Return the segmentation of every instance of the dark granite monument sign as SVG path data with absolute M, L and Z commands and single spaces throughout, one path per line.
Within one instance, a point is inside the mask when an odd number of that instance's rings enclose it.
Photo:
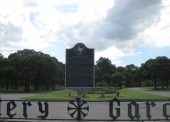
M 66 83 L 66 87 L 94 87 L 94 49 L 90 49 L 85 46 L 84 44 L 80 43 L 79 43 L 74 46 L 74 47 L 70 49 L 66 49 L 66 78 L 65 76 Z

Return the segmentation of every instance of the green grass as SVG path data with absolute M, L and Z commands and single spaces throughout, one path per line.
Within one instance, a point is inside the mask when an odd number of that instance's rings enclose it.
M 61 91 L 56 91 L 45 93 L 38 95 L 27 97 L 26 97 L 22 99 L 31 100 L 53 100 L 64 101 L 68 101 L 76 97 L 77 96 L 77 92 L 72 90 L 59 90 Z M 118 92 L 120 92 L 120 96 L 118 97 L 117 98 L 121 100 L 168 100 L 169 98 L 164 96 L 149 94 L 141 92 L 130 90 L 126 88 L 124 89 L 122 89 Z M 106 94 L 102 93 L 98 93 L 94 92 L 95 93 L 85 94 L 84 99 L 86 99 L 88 101 L 106 101 L 110 100 L 115 97 L 116 97 L 116 94 L 114 93 L 110 93 Z
M 126 88 L 125 89 L 121 89 L 120 91 L 120 95 L 119 99 L 128 100 L 136 100 L 134 99 L 141 100 L 168 100 L 169 98 L 165 96 L 156 95 L 152 94 L 145 93 L 138 91 L 130 90 Z
M 53 100 L 64 101 L 68 101 L 76 97 L 77 96 L 77 92 L 76 91 L 68 90 L 63 90 L 61 91 L 54 91 L 38 95 L 27 97 L 26 97 L 22 99 L 31 100 Z M 101 94 L 93 93 L 95 94 L 86 94 L 84 98 L 85 99 L 89 101 L 103 101 L 110 100 L 116 95 L 114 94 L 105 94 L 104 97 L 101 97 Z
M 70 100 L 75 97 L 76 97 L 77 93 L 76 95 L 76 91 L 68 90 L 60 90 L 56 91 L 53 91 L 45 93 L 38 95 L 36 95 L 28 97 L 23 98 L 23 99 L 32 100 L 62 100 L 60 101 L 66 100 L 66 101 Z
M 0 88 L 0 93 L 22 93 L 24 90 L 24 88 L 19 88 L 16 90 L 17 89 L 13 89 L 9 88 L 9 89 L 4 88 Z

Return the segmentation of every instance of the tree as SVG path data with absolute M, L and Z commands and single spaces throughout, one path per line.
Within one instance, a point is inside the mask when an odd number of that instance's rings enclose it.
M 13 70 L 13 68 L 10 64 L 9 66 L 9 63 L 8 59 L 4 58 L 0 60 L 0 80 L 2 89 L 4 87 L 6 87 L 6 89 L 9 89 L 10 86 L 12 86 L 12 82 L 11 81 L 13 73 L 12 74 Z
M 165 56 L 160 56 L 158 57 L 154 58 L 156 59 L 150 59 L 145 62 L 142 66 L 141 69 L 142 69 L 144 73 L 142 73 L 146 75 L 144 76 L 153 81 L 154 81 L 154 88 L 157 89 L 157 87 L 161 85 L 162 89 L 163 89 L 166 83 L 167 88 L 169 85 L 169 75 L 170 69 L 169 71 L 170 66 L 170 62 L 168 58 Z
M 167 84 L 166 82 L 167 88 L 169 87 L 170 75 L 170 59 L 168 59 L 168 63 L 167 70 L 168 68 L 167 72 L 168 76 L 167 74 Z
M 116 68 L 113 64 L 112 66 L 111 60 L 107 59 L 109 58 L 100 57 L 99 60 L 96 61 L 96 68 L 95 66 L 96 70 L 95 68 L 96 74 L 95 72 L 96 78 L 96 83 L 100 82 L 104 82 L 108 84 L 109 86 L 113 85 L 112 79 L 112 75 L 116 70 Z
M 21 86 L 24 86 L 25 90 L 25 92 L 29 92 L 31 89 L 32 86 L 36 91 L 40 89 L 54 89 L 57 83 L 64 84 L 59 82 L 64 82 L 64 67 L 62 63 L 58 61 L 55 57 L 51 57 L 48 55 L 41 52 L 37 52 L 33 50 L 26 49 L 15 52 L 9 55 L 8 59 L 13 67 L 14 67 L 14 71 L 16 82 L 16 83 L 19 82 Z
M 147 79 L 155 81 L 154 82 L 154 86 L 156 90 L 157 88 L 157 83 L 158 77 L 157 68 L 157 64 L 154 59 L 150 59 L 146 61 L 142 66 L 142 70 L 144 73 L 142 74 L 145 74 Z
M 124 75 L 120 72 L 117 72 L 113 74 L 113 78 L 115 85 L 113 86 L 118 87 L 116 86 L 121 87 L 122 87 L 124 79 Z
M 3 59 L 4 56 L 0 53 L 0 59 Z
M 135 82 L 135 78 L 134 80 L 135 73 L 138 69 L 138 67 L 133 64 L 132 64 L 125 66 L 125 74 L 126 86 L 131 87 L 132 86 L 136 86 L 134 85 L 136 81 Z
M 158 67 L 157 68 L 158 70 L 157 71 L 159 75 L 157 76 L 159 76 L 159 80 L 161 83 L 162 90 L 163 88 L 164 90 L 165 82 L 166 81 L 168 81 L 168 74 L 169 66 L 168 68 L 169 64 L 169 61 L 167 57 L 165 56 L 158 56 L 160 57 L 156 57 L 155 61 L 156 61 Z M 166 82 L 167 84 L 168 87 L 168 82 Z

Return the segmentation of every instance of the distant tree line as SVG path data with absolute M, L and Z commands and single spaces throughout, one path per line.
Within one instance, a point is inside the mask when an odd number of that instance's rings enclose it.
M 25 49 L 24 49 L 11 54 L 6 59 L 1 53 L 0 56 L 0 86 L 1 88 L 12 89 L 24 88 L 24 92 L 28 92 L 31 90 L 38 91 L 44 89 L 48 90 L 53 89 L 55 89 L 57 85 L 64 85 L 64 64 L 58 61 L 55 57 L 51 57 L 48 55 L 41 52 L 37 52 L 33 50 Z
M 107 58 L 101 57 L 96 63 L 96 85 L 103 86 L 105 85 L 108 86 L 123 87 L 121 86 L 127 87 L 131 87 L 150 86 L 154 86 L 155 90 L 156 89 L 160 86 L 163 90 L 166 86 L 167 89 L 169 87 L 170 81 L 170 60 L 168 57 L 164 56 L 159 56 L 154 59 L 150 59 L 148 60 L 139 67 L 138 67 L 133 64 L 128 65 L 124 67 L 120 66 L 117 67 L 110 62 L 112 61 Z
M 43 90 L 52 90 L 59 86 L 64 86 L 65 65 L 61 62 L 59 62 L 56 58 L 44 53 L 33 50 L 28 49 L 24 49 L 11 54 L 6 58 L 0 53 L 0 88 L 11 89 L 16 89 L 23 88 L 26 93 L 32 90 L 36 91 Z M 169 87 L 170 81 L 170 59 L 165 56 L 160 56 L 153 59 L 149 59 L 139 67 L 138 67 L 133 64 L 128 65 L 124 67 L 122 66 L 117 66 L 112 64 L 111 60 L 107 58 L 101 57 L 96 61 L 95 70 L 95 80 L 96 86 L 101 86 L 124 87 L 131 87 L 150 86 L 154 86 L 156 90 L 159 86 L 163 89 Z

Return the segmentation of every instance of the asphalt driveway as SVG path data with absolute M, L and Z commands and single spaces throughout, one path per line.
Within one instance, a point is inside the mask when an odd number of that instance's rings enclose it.
M 0 98 L 4 100 L 19 100 L 23 98 L 24 97 L 33 96 L 34 95 L 38 95 L 38 93 L 0 93 Z
M 137 87 L 133 88 L 128 88 L 135 91 L 138 91 L 146 93 L 154 94 L 164 96 L 170 97 L 170 91 L 159 91 L 146 89 L 142 87 Z

